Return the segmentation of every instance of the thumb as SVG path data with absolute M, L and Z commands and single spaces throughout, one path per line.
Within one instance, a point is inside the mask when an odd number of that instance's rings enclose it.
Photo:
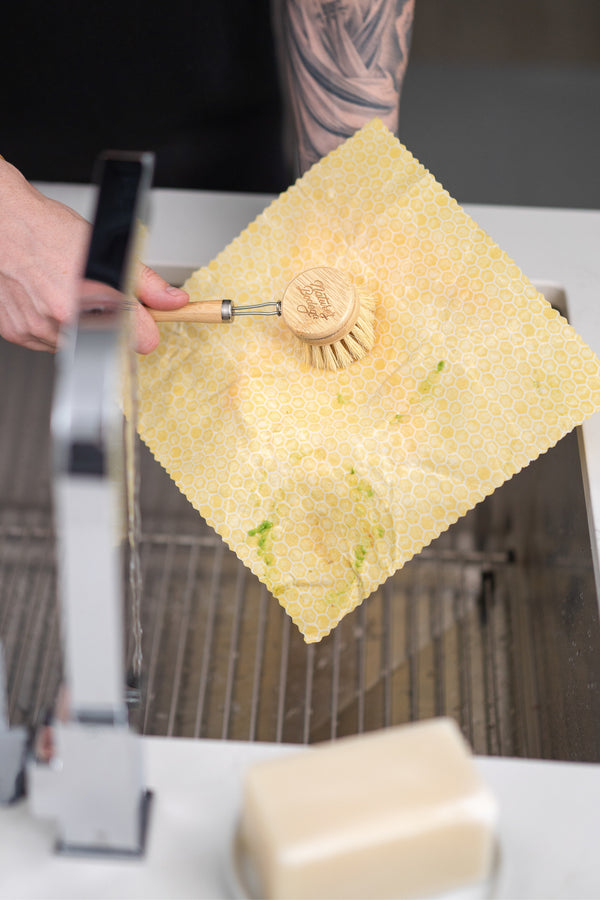
M 184 305 L 190 300 L 186 292 L 169 284 L 157 273 L 146 265 L 142 265 L 138 273 L 136 287 L 139 300 L 145 305 L 158 309 L 175 309 Z

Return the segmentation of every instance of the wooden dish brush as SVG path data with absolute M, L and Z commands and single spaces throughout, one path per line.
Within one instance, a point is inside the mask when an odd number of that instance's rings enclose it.
M 339 370 L 364 357 L 373 347 L 375 340 L 375 300 L 366 290 L 357 286 L 348 274 L 336 268 L 321 266 L 300 272 L 286 287 L 281 300 L 245 306 L 236 306 L 229 300 L 214 300 L 195 302 L 174 310 L 164 311 L 147 308 L 156 322 L 178 322 L 211 323 L 231 321 L 238 315 L 281 315 L 286 325 L 299 341 L 303 363 L 317 369 Z

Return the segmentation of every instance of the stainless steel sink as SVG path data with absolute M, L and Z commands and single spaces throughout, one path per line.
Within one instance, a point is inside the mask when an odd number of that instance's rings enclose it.
M 143 733 L 269 741 L 310 742 L 440 714 L 454 716 L 477 753 L 571 760 L 600 760 L 600 635 L 597 594 L 576 431 L 490 496 L 388 581 L 319 645 L 306 645 L 275 600 L 195 512 L 144 447 L 141 452 L 141 470 L 144 678 L 141 701 L 131 714 Z M 59 627 L 56 605 L 54 550 L 49 489 L 48 422 L 54 359 L 0 342 L 0 372 L 5 389 L 0 398 L 0 633 L 7 661 L 10 717 L 13 724 L 37 724 L 51 708 L 60 678 Z M 564 310 L 565 296 L 560 288 L 545 287 L 549 300 Z

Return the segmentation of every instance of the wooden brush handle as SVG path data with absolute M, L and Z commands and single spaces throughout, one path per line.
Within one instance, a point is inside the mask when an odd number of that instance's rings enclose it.
M 329 267 L 317 267 L 302 272 L 293 279 L 285 290 L 282 301 L 282 316 L 287 326 L 300 340 L 316 346 L 328 345 L 341 340 L 351 331 L 360 314 L 360 304 L 358 294 L 350 277 L 340 270 Z
M 209 300 L 190 303 L 177 309 L 169 310 L 159 310 L 148 307 L 146 308 L 156 322 L 161 323 L 172 323 L 176 322 L 191 323 L 218 323 L 229 320 L 223 316 L 223 304 L 230 301 L 216 300 Z

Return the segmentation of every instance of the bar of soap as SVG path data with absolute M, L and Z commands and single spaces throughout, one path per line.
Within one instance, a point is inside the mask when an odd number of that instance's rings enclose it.
M 470 885 L 483 884 L 490 875 L 494 856 L 497 809 L 495 799 L 478 772 L 468 746 L 453 720 L 442 718 L 343 739 L 298 753 L 254 764 L 246 774 L 237 849 L 244 869 L 253 873 L 257 893 L 268 900 L 284 898 L 390 898 L 435 896 Z

